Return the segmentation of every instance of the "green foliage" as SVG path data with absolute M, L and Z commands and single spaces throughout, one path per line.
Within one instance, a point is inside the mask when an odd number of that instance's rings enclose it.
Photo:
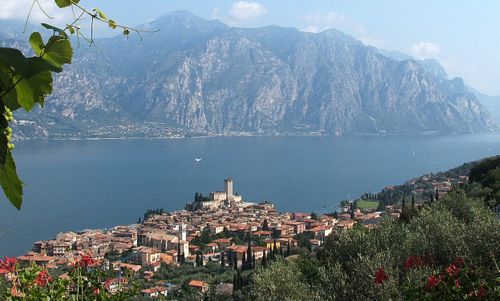
M 0 184 L 5 194 L 12 204 L 18 209 L 20 209 L 22 202 L 22 183 L 17 175 L 15 163 L 9 150 L 7 150 L 7 155 L 5 164 L 0 169 Z
M 468 188 L 471 193 L 482 198 L 490 207 L 494 207 L 500 205 L 500 156 L 497 156 L 481 160 L 478 165 L 471 169 L 469 180 L 471 183 Z
M 317 292 L 319 300 L 469 300 L 477 299 L 481 293 L 486 300 L 497 300 L 500 296 L 498 289 L 500 272 L 497 264 L 500 260 L 500 222 L 492 212 L 480 201 L 467 196 L 464 191 L 455 191 L 437 201 L 418 210 L 404 222 L 397 219 L 386 219 L 374 229 L 367 229 L 362 227 L 341 231 L 327 239 L 325 243 L 317 252 L 316 260 L 297 260 L 291 268 L 289 263 L 276 262 L 274 267 L 276 274 L 279 270 L 286 279 L 273 277 L 267 270 L 260 270 L 254 278 L 260 280 L 251 288 L 263 296 L 265 291 L 268 295 L 286 283 L 297 285 L 300 281 L 311 291 Z M 465 265 L 460 267 L 460 275 L 452 279 L 445 275 L 447 270 L 457 257 L 465 259 Z M 433 275 L 441 280 L 439 286 L 428 288 L 428 283 Z M 288 268 L 292 269 L 294 276 L 281 271 Z M 381 268 L 384 276 L 376 281 Z M 458 278 L 461 283 L 459 288 L 454 283 Z M 417 264 L 408 260 L 418 258 Z M 263 290 L 257 287 L 263 285 Z
M 59 8 L 62 8 L 70 6 L 73 3 L 77 4 L 78 2 L 79 4 L 79 0 L 55 0 L 55 2 Z
M 302 275 L 299 267 L 297 263 L 292 261 L 278 261 L 271 264 L 266 268 L 255 274 L 252 279 L 251 298 L 258 301 L 262 300 L 271 301 L 285 300 L 290 301 L 315 300 L 319 300 L 319 299 L 309 285 L 303 281 Z
M 10 151 L 13 147 L 10 143 L 11 133 L 7 123 L 13 119 L 10 112 L 22 108 L 28 112 L 38 103 L 43 105 L 45 99 L 52 91 L 52 72 L 61 72 L 63 65 L 71 63 L 73 52 L 68 36 L 60 29 L 50 26 L 49 28 L 53 30 L 53 34 L 45 45 L 40 33 L 36 32 L 31 34 L 29 41 L 36 55 L 32 57 L 25 57 L 19 50 L 11 48 L 0 48 L 0 113 L 1 125 L 3 129 L 1 133 L 0 146 L 0 183 L 7 198 L 17 209 L 21 209 L 23 192 L 22 183 L 17 174 L 15 163 Z
M 22 107 L 26 111 L 31 111 L 36 104 L 43 106 L 46 97 L 52 93 L 52 72 L 62 72 L 64 64 L 71 64 L 73 51 L 68 33 L 83 38 L 93 45 L 93 25 L 94 19 L 108 24 L 110 28 L 120 28 L 126 36 L 132 31 L 140 34 L 141 30 L 133 29 L 118 24 L 114 21 L 108 19 L 104 12 L 97 8 L 90 11 L 79 5 L 80 0 L 54 0 L 58 8 L 72 7 L 75 20 L 63 29 L 44 23 L 40 24 L 53 33 L 45 43 L 40 32 L 34 32 L 30 35 L 29 42 L 35 54 L 33 57 L 27 57 L 18 49 L 0 47 L 0 168 L 2 189 L 9 200 L 17 209 L 21 208 L 23 197 L 22 183 L 18 176 L 13 159 L 10 152 L 14 146 L 11 142 L 12 132 L 8 123 L 13 120 L 12 112 Z M 90 38 L 85 37 L 77 23 L 82 20 L 84 15 L 90 16 Z M 76 8 L 81 14 L 74 13 Z

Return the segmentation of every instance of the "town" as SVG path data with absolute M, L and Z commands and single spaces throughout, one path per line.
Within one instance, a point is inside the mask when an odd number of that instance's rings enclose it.
M 317 249 L 330 234 L 357 226 L 374 227 L 386 216 L 399 217 L 401 209 L 391 205 L 386 206 L 385 211 L 375 208 L 355 208 L 351 204 L 342 208 L 340 213 L 318 215 L 317 213 L 289 212 L 279 213 L 270 202 L 256 203 L 245 202 L 241 195 L 235 193 L 233 179 L 228 178 L 224 180 L 224 191 L 211 192 L 207 198 L 200 193 L 196 193 L 194 201 L 187 204 L 184 210 L 170 212 L 160 209 L 147 211 L 143 220 L 131 225 L 123 225 L 104 230 L 88 230 L 76 233 L 70 232 L 60 233 L 55 239 L 35 242 L 32 251 L 16 259 L 20 262 L 35 263 L 48 269 L 61 271 L 59 277 L 68 277 L 65 268 L 71 267 L 84 256 L 91 256 L 92 266 L 109 272 L 114 277 L 106 280 L 105 288 L 112 294 L 128 288 L 128 279 L 123 275 L 132 275 L 145 282 L 140 292 L 143 296 L 154 298 L 176 293 L 186 286 L 202 294 L 208 292 L 209 284 L 202 279 L 190 279 L 184 283 L 172 283 L 170 279 L 159 279 L 158 273 L 162 267 L 179 268 L 186 265 L 194 267 L 209 265 L 215 265 L 230 270 L 254 268 L 258 265 L 263 266 L 276 255 L 284 257 L 300 253 L 302 249 L 310 252 Z M 234 283 L 217 283 L 217 291 L 231 295 L 234 289 Z

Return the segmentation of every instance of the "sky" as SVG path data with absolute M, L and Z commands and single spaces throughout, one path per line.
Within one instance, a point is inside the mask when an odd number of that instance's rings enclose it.
M 218 19 L 231 26 L 242 27 L 256 27 L 268 25 L 276 25 L 296 28 L 303 31 L 318 32 L 330 28 L 335 28 L 353 36 L 368 45 L 389 50 L 398 50 L 420 59 L 431 58 L 438 60 L 447 72 L 450 78 L 457 76 L 464 78 L 467 84 L 480 91 L 490 95 L 500 95 L 500 1 L 496 0 L 417 0 L 285 0 L 233 1 L 223 0 L 81 0 L 82 5 L 89 8 L 99 7 L 110 17 L 122 24 L 136 25 L 148 22 L 171 11 L 186 10 L 205 19 Z M 71 11 L 57 9 L 51 0 L 37 0 L 54 20 L 48 20 L 36 5 L 30 20 L 34 22 L 45 21 L 64 24 L 71 19 Z M 24 19 L 33 0 L 0 0 L 0 19 Z M 99 35 L 110 35 L 115 33 L 104 30 L 103 26 L 97 30 Z

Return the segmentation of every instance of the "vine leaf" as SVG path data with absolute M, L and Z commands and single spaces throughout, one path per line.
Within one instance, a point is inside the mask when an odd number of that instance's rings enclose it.
M 3 190 L 5 195 L 9 200 L 13 206 L 20 210 L 22 204 L 23 190 L 23 183 L 17 175 L 16 166 L 13 158 L 11 152 L 7 149 L 6 156 L 6 160 L 4 165 L 0 167 L 0 184 Z
M 73 3 L 77 4 L 80 1 L 78 0 L 55 0 L 56 5 L 60 8 L 68 7 L 69 6 Z
M 65 64 L 70 64 L 72 60 L 73 50 L 70 42 L 67 37 L 57 36 L 52 36 L 47 43 L 43 55 L 43 59 L 45 60 L 54 67 L 53 71 L 60 72 L 62 71 L 62 66 Z
M 29 42 L 36 55 L 39 56 L 41 55 L 45 47 L 45 45 L 42 39 L 42 37 L 40 33 L 38 32 L 34 32 L 30 35 Z
M 40 72 L 28 78 L 23 79 L 16 85 L 15 90 L 16 90 L 18 103 L 27 111 L 31 110 L 37 102 L 43 106 L 45 97 L 52 92 L 52 77 L 49 70 Z

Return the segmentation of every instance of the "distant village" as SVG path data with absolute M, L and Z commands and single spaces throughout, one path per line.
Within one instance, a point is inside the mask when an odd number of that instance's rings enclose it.
M 207 198 L 197 193 L 193 202 L 187 204 L 184 210 L 169 212 L 162 210 L 151 211 L 146 214 L 144 220 L 132 225 L 124 225 L 105 230 L 88 230 L 76 233 L 72 232 L 60 233 L 55 239 L 35 242 L 32 251 L 17 258 L 22 262 L 32 262 L 43 265 L 50 270 L 71 265 L 85 255 L 89 255 L 96 261 L 95 266 L 108 271 L 116 271 L 117 278 L 106 280 L 106 289 L 112 293 L 127 287 L 126 278 L 120 276 L 126 273 L 135 275 L 145 280 L 148 285 L 142 289 L 141 294 L 148 297 L 166 296 L 180 289 L 177 285 L 170 285 L 152 280 L 162 265 L 205 265 L 210 262 L 225 266 L 242 267 L 250 261 L 262 263 L 275 252 L 286 253 L 295 248 L 306 247 L 313 251 L 322 245 L 326 237 L 333 233 L 354 227 L 355 225 L 373 228 L 386 216 L 399 217 L 401 209 L 391 205 L 386 206 L 385 211 L 378 208 L 355 208 L 351 205 L 344 206 L 338 213 L 318 215 L 314 213 L 294 212 L 279 213 L 272 203 L 252 203 L 244 201 L 243 197 L 234 192 L 234 180 L 228 177 L 224 182 L 224 191 L 211 192 Z M 206 293 L 209 284 L 199 279 L 191 279 L 188 285 L 201 293 Z M 441 191 L 446 191 L 449 183 L 432 184 Z M 239 237 L 253 237 L 253 240 L 237 239 Z M 66 273 L 59 277 L 67 277 Z

